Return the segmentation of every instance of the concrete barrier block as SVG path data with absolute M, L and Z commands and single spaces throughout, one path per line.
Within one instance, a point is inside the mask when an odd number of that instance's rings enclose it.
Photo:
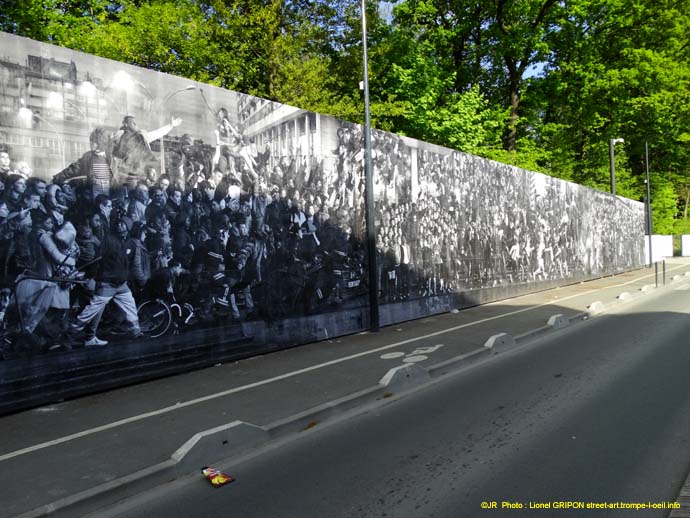
M 568 319 L 571 324 L 576 322 L 588 320 L 588 312 L 584 311 L 586 312 L 581 312 L 571 316 Z
M 690 271 L 687 271 L 682 275 L 686 276 L 690 276 Z
M 587 308 L 588 309 L 590 314 L 595 314 L 603 312 L 605 310 L 605 306 L 603 302 L 599 301 L 595 301 L 590 304 Z
M 554 329 L 561 329 L 569 326 L 570 320 L 561 314 L 555 314 L 550 317 L 546 324 Z
M 500 333 L 490 337 L 485 343 L 484 347 L 491 350 L 495 352 L 500 352 L 508 349 L 515 346 L 515 340 L 513 336 L 509 334 L 505 333 Z
M 649 284 L 642 286 L 640 289 L 640 291 L 644 293 L 652 290 L 655 289 L 655 285 L 651 284 Z
M 621 292 L 617 297 L 618 300 L 621 301 L 627 301 L 631 299 L 632 298 L 632 294 L 629 292 Z
M 379 385 L 398 390 L 414 386 L 419 385 L 430 380 L 430 376 L 427 370 L 414 363 L 409 363 L 392 368 L 379 380 Z
M 681 275 L 674 275 L 673 277 L 672 275 L 671 281 L 674 282 L 681 280 Z
M 258 426 L 241 421 L 235 421 L 196 434 L 170 456 L 176 464 L 175 470 L 179 474 L 185 474 L 219 460 L 244 453 L 268 441 L 269 435 L 266 430 Z

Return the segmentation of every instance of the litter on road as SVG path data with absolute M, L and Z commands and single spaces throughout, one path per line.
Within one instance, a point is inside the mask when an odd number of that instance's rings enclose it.
M 201 472 L 214 487 L 220 487 L 229 483 L 233 482 L 235 479 L 231 476 L 227 474 L 209 467 L 202 467 Z

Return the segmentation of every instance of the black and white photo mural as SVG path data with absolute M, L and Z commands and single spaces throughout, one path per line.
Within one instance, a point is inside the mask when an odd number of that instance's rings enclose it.
M 0 411 L 34 402 L 28 395 L 43 376 L 67 385 L 82 367 L 98 377 L 98 365 L 117 365 L 127 380 L 156 375 L 158 363 L 169 370 L 177 357 L 179 370 L 367 329 L 369 290 L 378 289 L 383 324 L 639 267 L 643 264 L 644 211 L 641 203 L 386 132 L 372 130 L 378 287 L 368 286 L 364 212 L 363 127 L 263 99 L 0 33 Z M 17 380 L 31 370 L 33 383 L 24 386 Z M 89 391 L 101 385 L 92 378 Z

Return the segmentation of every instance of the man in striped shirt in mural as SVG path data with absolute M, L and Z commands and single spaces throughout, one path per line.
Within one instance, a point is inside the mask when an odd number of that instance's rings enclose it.
M 110 196 L 110 190 L 114 175 L 113 170 L 113 157 L 109 150 L 109 144 L 110 138 L 107 131 L 103 128 L 96 128 L 89 137 L 91 149 L 77 161 L 71 164 L 67 168 L 55 175 L 52 182 L 60 185 L 73 178 L 85 178 L 91 187 L 93 200 L 100 194 Z

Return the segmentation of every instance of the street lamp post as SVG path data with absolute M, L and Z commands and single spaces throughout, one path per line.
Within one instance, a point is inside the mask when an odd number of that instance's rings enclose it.
M 366 16 L 366 0 L 361 0 L 362 37 L 363 59 L 363 77 L 365 112 L 365 178 L 366 182 L 365 201 L 366 234 L 368 258 L 369 297 L 370 315 L 370 331 L 379 331 L 378 283 L 374 216 L 373 175 L 371 152 L 371 126 L 369 94 Z
M 647 225 L 649 249 L 649 267 L 651 267 L 653 263 L 652 256 L 652 234 L 653 230 L 652 226 L 651 205 L 650 183 L 649 170 L 649 158 L 648 143 L 645 141 L 645 154 L 646 176 L 646 207 Z
M 616 194 L 615 177 L 615 155 L 614 150 L 615 144 L 620 143 L 624 143 L 624 139 L 620 138 L 609 139 L 609 147 L 610 169 L 610 173 L 611 193 L 615 195 Z

